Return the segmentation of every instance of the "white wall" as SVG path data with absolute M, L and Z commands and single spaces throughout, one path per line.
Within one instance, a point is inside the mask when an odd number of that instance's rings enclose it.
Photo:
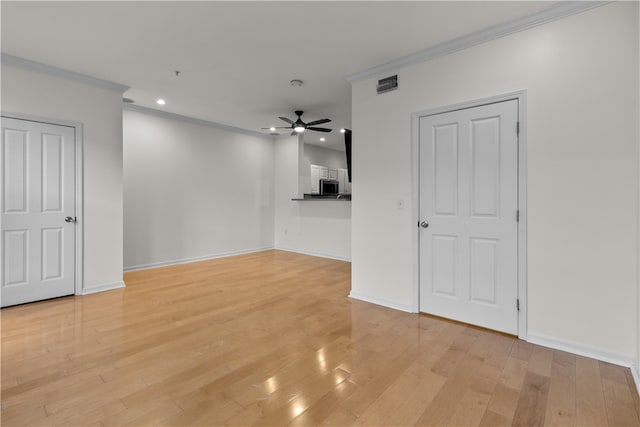
M 274 194 L 273 190 L 274 162 L 274 144 L 271 136 L 260 137 L 135 111 L 124 110 L 124 265 L 126 269 L 272 248 L 274 240 Z
M 84 220 L 82 225 L 84 241 L 84 273 L 83 284 L 86 291 L 96 288 L 122 285 L 122 237 L 123 225 L 122 192 L 122 96 L 120 92 L 92 86 L 88 84 L 2 63 L 2 112 L 21 114 L 53 120 L 79 122 L 83 124 L 84 162 L 83 180 L 84 186 Z
M 347 169 L 346 154 L 345 152 L 318 146 L 311 144 L 305 144 L 304 149 L 304 156 L 310 164 L 325 166 L 336 169 Z
M 416 229 L 413 216 L 417 207 L 412 197 L 411 113 L 515 91 L 527 89 L 528 191 L 528 326 L 529 337 L 548 338 L 617 357 L 621 360 L 632 360 L 637 354 L 637 326 L 638 200 L 638 2 L 614 3 L 398 71 L 399 90 L 376 96 L 374 78 L 353 83 L 353 162 L 359 178 L 354 183 L 352 273 L 352 293 L 408 309 L 414 304 L 414 265 L 417 256 L 412 241 Z M 405 210 L 395 209 L 399 198 L 408 202 Z
M 296 136 L 279 138 L 275 143 L 275 248 L 345 260 L 349 260 L 351 255 L 351 202 L 343 201 L 294 201 L 290 199 L 298 197 L 299 183 L 302 179 L 299 175 L 298 165 L 301 145 Z

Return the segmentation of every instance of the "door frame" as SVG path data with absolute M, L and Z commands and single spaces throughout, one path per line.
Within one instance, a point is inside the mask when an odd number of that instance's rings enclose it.
M 413 189 L 412 193 L 413 207 L 413 226 L 415 230 L 412 243 L 414 256 L 413 263 L 413 312 L 420 313 L 420 246 L 419 242 L 420 236 L 418 224 L 420 220 L 420 141 L 419 122 L 422 117 L 445 113 L 513 100 L 518 100 L 518 120 L 520 124 L 518 139 L 518 203 L 519 217 L 517 234 L 518 240 L 518 278 L 517 291 L 519 303 L 518 320 L 518 338 L 527 340 L 527 314 L 528 310 L 527 287 L 527 187 L 526 183 L 527 175 L 527 123 L 526 108 L 527 90 L 520 90 L 513 92 L 473 100 L 415 112 L 411 114 L 412 128 L 412 173 Z
M 74 270 L 74 283 L 75 295 L 82 295 L 83 291 L 83 262 L 84 258 L 83 237 L 84 224 L 83 185 L 83 123 L 71 121 L 45 118 L 26 114 L 3 112 L 0 115 L 3 118 L 15 119 L 73 128 L 75 137 L 75 166 L 74 170 L 75 198 L 75 211 L 76 221 L 75 225 Z

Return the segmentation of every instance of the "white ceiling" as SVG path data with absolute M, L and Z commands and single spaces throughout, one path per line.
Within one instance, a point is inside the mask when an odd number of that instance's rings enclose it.
M 139 105 L 256 131 L 262 127 L 283 125 L 278 116 L 295 119 L 294 110 L 303 109 L 305 122 L 330 117 L 333 121 L 325 126 L 335 129 L 329 134 L 310 132 L 306 140 L 313 143 L 323 135 L 328 139 L 322 145 L 342 149 L 343 141 L 337 129 L 351 126 L 351 88 L 346 76 L 497 24 L 519 18 L 552 6 L 550 2 L 483 2 L 387 1 L 323 2 L 204 2 L 19 2 L 1 1 L 1 20 L 2 52 L 23 58 L 130 86 L 125 95 Z M 290 79 L 301 79 L 305 84 L 299 88 L 290 86 Z M 155 99 L 162 97 L 168 102 L 163 108 L 155 104 Z M 174 70 L 182 71 L 176 78 Z

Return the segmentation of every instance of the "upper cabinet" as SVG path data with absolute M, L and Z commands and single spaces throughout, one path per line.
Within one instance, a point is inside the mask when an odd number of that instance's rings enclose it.
M 351 193 L 351 182 L 349 182 L 348 177 L 348 170 L 346 169 L 337 169 L 337 179 L 339 182 L 339 189 L 340 193 L 349 194 Z
M 320 194 L 320 185 L 319 183 L 321 179 L 328 179 L 337 180 L 339 183 L 339 192 L 345 194 L 351 194 L 351 184 L 348 180 L 348 174 L 347 169 L 341 169 L 329 168 L 325 166 L 317 165 L 312 164 L 310 172 L 311 194 Z
M 321 178 L 322 171 L 323 167 L 326 170 L 324 167 L 316 165 L 311 165 L 311 176 L 310 180 L 311 184 L 311 194 L 319 194 L 320 192 L 319 181 Z

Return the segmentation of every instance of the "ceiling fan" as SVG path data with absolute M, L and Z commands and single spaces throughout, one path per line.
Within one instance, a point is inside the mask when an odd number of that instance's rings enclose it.
M 290 124 L 290 126 L 284 127 L 279 127 L 261 128 L 270 130 L 279 129 L 293 129 L 291 135 L 304 132 L 305 130 L 309 130 L 321 132 L 331 132 L 332 129 L 320 127 L 316 127 L 315 125 L 331 122 L 331 119 L 322 119 L 306 123 L 302 121 L 301 117 L 304 112 L 299 110 L 294 112 L 297 116 L 297 120 L 294 121 L 285 117 L 278 117 L 282 120 Z

